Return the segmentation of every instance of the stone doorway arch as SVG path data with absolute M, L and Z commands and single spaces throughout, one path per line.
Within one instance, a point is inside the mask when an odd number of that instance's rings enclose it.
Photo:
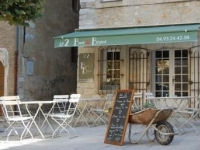
M 7 91 L 7 86 L 6 82 L 7 84 L 8 72 L 8 53 L 7 49 L 3 48 L 0 48 L 0 96 L 6 95 Z M 4 115 L 3 114 L 1 108 L 0 109 L 0 116 Z

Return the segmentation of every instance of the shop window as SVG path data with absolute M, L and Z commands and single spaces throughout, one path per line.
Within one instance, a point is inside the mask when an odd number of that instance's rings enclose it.
M 113 48 L 109 47 L 108 49 L 102 49 L 101 52 L 101 59 L 100 61 L 101 65 L 100 70 L 100 76 L 99 74 L 100 80 L 100 90 L 118 90 L 120 87 L 120 48 Z

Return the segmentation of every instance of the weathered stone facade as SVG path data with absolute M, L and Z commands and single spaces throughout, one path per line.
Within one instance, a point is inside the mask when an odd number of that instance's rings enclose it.
M 15 63 L 16 41 L 16 30 L 15 32 L 16 28 L 14 26 L 10 26 L 8 23 L 4 22 L 0 22 L 0 54 L 1 62 L 4 66 L 5 70 L 4 82 L 7 84 L 4 84 L 4 95 L 13 95 L 15 90 L 14 87 L 14 78 L 15 80 L 14 73 Z
M 93 0 L 84 0 L 81 1 L 80 20 L 80 24 L 79 28 L 102 28 L 125 27 L 146 26 L 157 25 L 178 24 L 191 23 L 195 23 L 200 21 L 200 16 L 198 15 L 198 11 L 200 6 L 200 2 L 196 0 L 163 0 L 141 1 L 123 0 L 118 2 L 102 3 L 98 0 L 97 1 Z
M 128 27 L 149 26 L 166 25 L 181 24 L 200 23 L 200 18 L 199 14 L 200 6 L 200 0 L 143 0 L 144 1 L 136 0 L 125 0 L 113 2 L 101 2 L 101 0 L 81 0 L 81 7 L 79 21 L 79 29 L 90 29 L 111 28 Z M 121 59 L 125 60 L 121 65 L 121 72 L 124 76 L 121 76 L 120 82 L 121 89 L 125 89 L 129 88 L 128 77 L 129 77 L 127 68 L 129 67 L 129 47 L 144 48 L 152 51 L 163 48 L 168 49 L 176 49 L 178 48 L 183 49 L 187 49 L 193 46 L 198 45 L 199 42 L 189 42 L 187 43 L 174 43 L 135 45 L 128 45 L 120 46 L 123 53 L 121 55 Z M 95 66 L 94 75 L 94 83 L 82 83 L 78 82 L 77 91 L 86 97 L 99 96 L 98 89 L 98 62 L 99 58 L 98 51 L 99 47 L 85 47 L 83 48 L 79 48 L 79 53 L 84 53 L 91 52 L 95 54 L 95 58 L 94 62 Z M 151 78 L 147 77 L 145 82 L 151 83 Z M 152 73 L 149 69 L 147 73 L 150 77 Z M 148 84 L 147 90 L 151 89 L 150 84 Z M 147 64 L 151 65 L 151 58 Z M 199 50 L 198 46 L 195 50 Z M 86 85 L 89 85 L 86 90 Z M 152 68 L 150 66 L 148 68 Z
M 73 32 L 75 28 L 78 28 L 78 13 L 74 12 L 72 8 L 72 1 L 60 0 L 55 1 L 53 0 L 48 0 L 45 4 L 45 9 L 43 17 L 38 19 L 28 27 L 25 30 L 25 41 L 23 41 L 24 31 L 23 27 L 20 27 L 19 31 L 19 35 L 21 40 L 19 46 L 19 65 L 18 74 L 19 72 L 18 81 L 18 91 L 19 95 L 25 99 L 37 99 L 41 100 L 46 99 L 52 99 L 53 95 L 60 94 L 67 94 L 76 93 L 76 68 L 77 64 L 71 61 L 71 48 L 63 48 L 55 49 L 53 39 L 56 36 L 70 32 Z M 31 75 L 26 74 L 28 70 L 27 65 L 28 61 L 32 61 L 34 65 L 33 72 Z
M 53 98 L 53 95 L 60 94 L 67 94 L 76 93 L 77 71 L 77 64 L 72 61 L 71 48 L 64 48 L 54 49 L 54 42 L 53 38 L 62 34 L 73 32 L 75 28 L 78 28 L 78 11 L 73 10 L 72 1 L 60 0 L 49 0 L 45 2 L 44 15 L 40 18 L 35 20 L 35 22 L 30 22 L 30 27 L 25 28 L 21 26 L 15 27 L 16 26 L 11 26 L 4 22 L 0 22 L 0 49 L 1 61 L 4 62 L 4 60 L 8 59 L 8 63 L 5 67 L 5 80 L 4 95 L 12 95 L 16 94 L 20 96 L 23 100 L 49 100 Z M 15 68 L 17 68 L 17 75 L 15 79 L 14 72 Z M 18 61 L 15 62 L 15 54 L 18 54 Z M 4 52 L 5 50 L 8 58 L 4 57 Z M 14 89 L 16 84 L 18 86 Z

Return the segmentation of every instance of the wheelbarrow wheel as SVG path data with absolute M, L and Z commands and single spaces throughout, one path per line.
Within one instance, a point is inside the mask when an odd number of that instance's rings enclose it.
M 173 126 L 172 128 L 171 124 L 166 121 L 160 121 L 162 122 L 158 122 L 156 125 L 157 130 L 154 130 L 155 137 L 159 144 L 160 143 L 162 145 L 167 145 L 171 143 L 174 137 L 173 132 L 174 134 Z M 162 134 L 162 133 L 166 133 L 167 134 Z M 173 134 L 170 134 L 171 133 Z

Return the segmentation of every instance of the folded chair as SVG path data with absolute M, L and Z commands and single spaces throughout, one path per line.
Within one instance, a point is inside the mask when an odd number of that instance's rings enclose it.
M 30 131 L 30 123 L 31 123 L 33 119 L 31 116 L 27 116 L 27 114 L 24 116 L 21 111 L 21 109 L 19 103 L 19 97 L 17 96 L 2 96 L 4 97 L 0 97 L 0 99 L 2 103 L 2 107 L 4 115 L 5 120 L 8 124 L 8 128 L 6 129 L 5 133 L 8 132 L 7 137 L 7 142 L 9 139 L 9 137 L 13 131 L 16 135 L 20 136 L 19 137 L 21 141 L 26 134 L 24 133 L 29 133 L 32 139 L 34 137 Z M 20 131 L 21 129 L 21 134 L 20 134 L 19 130 Z
M 192 127 L 195 131 L 198 136 L 199 132 L 197 126 L 193 123 L 197 120 L 199 120 L 200 110 L 200 96 L 198 97 L 197 98 L 196 104 L 194 108 L 180 108 L 176 110 L 176 114 L 177 112 L 181 117 L 182 115 L 182 117 L 184 121 L 181 125 L 182 128 L 187 125 L 188 126 Z
M 41 126 L 41 128 L 43 127 L 46 122 L 47 122 L 48 126 L 47 127 L 49 126 L 50 127 L 52 131 L 54 131 L 53 128 L 52 124 L 50 123 L 48 119 L 49 119 L 49 114 L 52 113 L 54 114 L 59 113 L 65 113 L 67 109 L 66 106 L 67 108 L 67 104 L 69 100 L 69 95 L 54 95 L 53 100 L 54 103 L 53 104 L 51 108 L 48 112 L 49 113 L 44 113 L 44 120 Z
M 76 137 L 77 137 L 77 134 L 75 130 L 70 124 L 73 120 L 73 118 L 77 108 L 77 105 L 81 96 L 80 94 L 71 94 L 69 100 L 68 104 L 66 105 L 68 105 L 66 111 L 66 112 L 55 113 L 53 112 L 49 114 L 49 118 L 50 116 L 55 122 L 58 126 L 54 131 L 52 135 L 52 138 L 54 138 L 59 131 L 59 134 L 57 135 L 59 135 L 64 131 L 68 133 L 69 134 L 69 138 Z M 70 128 L 74 134 L 74 136 L 71 136 L 70 132 Z
M 142 107 L 141 105 L 143 100 L 143 93 L 134 93 L 133 103 L 131 111 L 132 111 L 132 113 L 139 111 L 143 108 Z
M 90 111 L 95 117 L 96 118 L 93 123 L 93 126 L 98 125 L 99 122 L 101 122 L 105 124 L 106 125 L 108 121 L 107 113 L 108 115 L 109 111 L 110 107 L 111 109 L 111 102 L 113 98 L 114 95 L 112 94 L 107 94 L 104 104 L 100 106 L 96 106 L 96 108 L 92 108 Z

